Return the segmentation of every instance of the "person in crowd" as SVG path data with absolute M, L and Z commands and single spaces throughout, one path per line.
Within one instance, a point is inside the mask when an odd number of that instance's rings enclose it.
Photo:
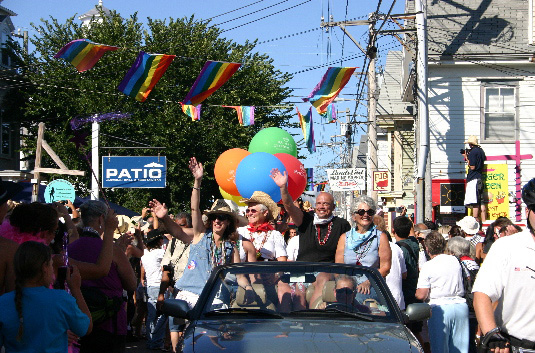
M 391 236 L 388 232 L 384 231 L 387 236 L 392 254 L 391 259 L 391 265 L 390 270 L 385 279 L 388 286 L 393 296 L 402 311 L 406 308 L 402 290 L 402 282 L 407 276 L 407 270 L 403 253 L 400 247 L 394 243 Z M 378 227 L 379 231 L 383 226 L 386 227 L 383 217 L 378 217 L 381 219 L 377 221 L 377 214 L 374 218 L 374 224 L 383 224 Z
M 260 191 L 255 191 L 250 198 L 240 200 L 247 205 L 246 214 L 248 221 L 248 226 L 238 228 L 238 232 L 241 238 L 250 241 L 254 248 L 256 256 L 256 261 L 287 261 L 286 245 L 283 237 L 281 233 L 274 229 L 271 223 L 279 213 L 279 208 L 269 195 Z M 266 278 L 262 277 L 257 279 L 260 283 L 277 285 L 278 290 L 277 294 L 271 293 L 272 297 L 277 297 L 279 305 L 279 311 L 284 312 L 290 312 L 292 303 L 291 290 L 289 285 L 281 282 L 275 283 L 273 278 Z M 243 263 L 246 261 L 246 253 L 242 247 L 240 247 L 240 257 Z M 306 307 L 302 301 L 297 301 L 294 306 L 297 305 L 297 309 L 303 309 Z M 274 290 L 274 286 L 266 286 L 266 290 Z
M 418 259 L 419 249 L 419 244 L 414 235 L 412 222 L 408 217 L 398 216 L 393 221 L 393 227 L 392 231 L 396 241 L 396 246 L 400 247 L 404 259 L 407 272 L 405 278 L 402 278 L 402 292 L 406 307 L 410 304 L 421 302 L 415 297 L 419 273 Z M 407 325 L 422 344 L 424 342 L 421 334 L 423 326 L 423 322 L 414 322 Z
M 424 263 L 429 259 L 429 256 L 426 252 L 423 242 L 425 238 L 430 231 L 426 224 L 424 223 L 419 223 L 414 226 L 414 233 L 415 237 L 419 242 L 419 243 L 418 265 L 420 269 Z
M 299 207 L 295 206 L 287 188 L 288 178 L 287 172 L 282 173 L 277 169 L 271 170 L 271 177 L 280 189 L 283 204 L 285 208 L 297 227 L 300 234 L 299 241 L 299 251 L 296 261 L 327 262 L 335 262 L 335 256 L 339 240 L 342 235 L 351 230 L 350 224 L 344 219 L 338 217 L 333 214 L 335 207 L 334 199 L 332 195 L 326 192 L 319 193 L 316 199 L 315 212 L 311 213 L 302 211 Z M 321 296 L 323 287 L 326 281 L 331 279 L 330 275 L 322 273 L 316 277 L 315 289 L 310 299 L 310 303 L 314 302 Z
M 376 204 L 370 197 L 362 195 L 355 200 L 356 209 L 353 213 L 353 217 L 356 227 L 340 236 L 336 252 L 336 262 L 376 268 L 384 278 L 387 276 L 391 267 L 391 257 L 392 255 L 387 235 L 376 227 L 373 222 L 373 216 L 376 211 Z M 357 299 L 362 302 L 365 296 L 373 295 L 370 290 L 370 281 L 362 276 L 362 281 L 358 281 L 357 291 L 358 291 Z
M 442 226 L 438 227 L 437 231 L 443 235 L 446 240 L 448 240 L 450 237 L 449 233 L 452 227 L 453 226 L 447 225 L 440 225 Z
M 166 298 L 166 293 L 170 289 L 172 289 L 171 297 L 174 298 L 177 293 L 174 287 L 175 283 L 179 280 L 186 268 L 189 255 L 189 243 L 185 243 L 174 237 L 173 237 L 165 252 L 162 262 L 163 271 L 158 298 L 158 307 L 160 307 Z M 169 317 L 169 326 L 172 352 L 175 352 L 179 343 L 182 338 L 183 331 L 186 323 L 184 319 Z M 186 212 L 181 212 L 174 217 L 174 221 L 182 228 L 192 228 L 192 219 L 190 214 Z
M 527 350 L 535 350 L 535 316 L 534 303 L 535 281 L 534 277 L 535 261 L 535 179 L 531 179 L 522 189 L 522 199 L 526 206 L 527 230 L 522 232 L 501 238 L 496 241 L 489 251 L 475 281 L 473 288 L 474 298 L 474 307 L 479 325 L 484 335 L 481 340 L 482 351 L 504 353 L 512 352 L 511 347 L 523 348 Z M 494 303 L 498 304 L 494 310 Z
M 459 262 L 454 256 L 445 254 L 446 246 L 446 241 L 440 233 L 433 231 L 426 236 L 424 244 L 431 258 L 422 267 L 419 275 L 416 293 L 416 299 L 428 301 L 431 306 L 432 314 L 428 322 L 431 349 L 432 353 L 452 352 L 467 353 L 469 345 L 469 325 L 468 306 L 464 297 L 464 290 L 461 266 Z
M 484 163 L 486 156 L 484 151 L 478 143 L 477 137 L 471 134 L 465 143 L 469 145 L 469 150 L 461 150 L 463 156 L 468 165 L 468 168 L 466 182 L 467 182 L 464 202 L 465 206 L 472 208 L 474 217 L 480 222 L 485 222 L 487 215 L 487 208 L 486 204 L 482 202 L 483 186 L 482 175 Z
M 162 268 L 161 264 L 165 251 L 162 247 L 163 243 L 163 234 L 158 229 L 153 229 L 147 233 L 145 244 L 147 249 L 141 259 L 141 282 L 147 293 L 147 310 L 146 327 L 147 343 L 146 345 L 148 349 L 163 349 L 167 320 L 166 315 L 158 315 L 156 305 L 158 297 L 162 275 Z
M 483 241 L 476 244 L 475 255 L 475 259 L 478 264 L 481 265 L 483 261 L 495 240 L 500 237 L 500 229 L 509 225 L 514 225 L 507 217 L 498 217 L 495 221 L 490 224 L 486 231 L 485 237 Z
M 287 244 L 286 250 L 288 257 L 288 261 L 296 261 L 299 249 L 299 234 L 295 225 L 291 226 L 289 230 L 288 229 L 289 237 Z
M 436 223 L 430 220 L 427 220 L 422 223 L 428 228 L 426 229 L 428 229 L 432 231 L 437 231 L 438 229 L 438 227 Z
M 462 237 L 464 236 L 464 234 L 460 226 L 456 225 L 453 225 L 448 232 L 449 238 L 452 238 L 457 236 Z
M 449 253 L 459 259 L 466 268 L 467 270 L 471 270 L 475 271 L 479 270 L 479 266 L 475 260 L 470 257 L 470 242 L 462 237 L 455 237 L 447 241 L 447 248 Z M 465 275 L 470 278 L 470 273 L 465 270 Z
M 70 294 L 63 290 L 48 289 L 54 280 L 54 270 L 51 249 L 41 242 L 27 241 L 18 247 L 14 259 L 14 265 L 16 280 L 16 289 L 0 297 L 0 346 L 4 346 L 7 352 L 68 352 L 68 330 L 79 336 L 84 336 L 92 331 L 92 322 L 90 312 L 85 302 L 80 289 L 80 274 L 75 266 L 67 271 L 66 280 L 69 286 Z
M 478 223 L 477 219 L 471 216 L 466 216 L 456 223 L 463 231 L 463 237 L 470 241 L 470 255 L 474 260 L 476 257 L 476 248 L 477 244 L 483 241 L 485 239 L 478 234 L 480 228 L 480 224 Z
M 18 243 L 12 240 L 0 236 L 0 295 L 6 292 L 13 290 L 15 286 L 15 282 L 13 264 L 14 255 L 18 247 Z M 9 203 L 10 199 L 20 192 L 23 188 L 17 183 L 1 181 L 0 184 L 0 224 L 2 224 L 9 210 Z
M 113 237 L 113 232 L 118 224 L 117 218 L 114 212 L 108 208 L 104 202 L 96 200 L 89 200 L 80 206 L 83 229 L 79 239 L 68 246 L 69 256 L 75 260 L 91 263 L 95 263 L 104 244 L 103 239 L 107 238 L 109 232 Z M 82 286 L 94 288 L 110 298 L 123 298 L 123 290 L 132 291 L 136 289 L 137 281 L 133 270 L 125 254 L 125 248 L 113 243 L 113 260 L 107 275 L 99 279 L 93 280 L 87 280 L 82 276 Z M 127 321 L 125 304 L 121 309 L 111 318 L 93 328 L 92 333 L 80 339 L 81 347 L 80 353 L 91 352 L 123 352 L 125 348 L 125 343 L 127 331 Z
M 250 241 L 244 239 L 236 239 L 236 230 L 238 226 L 244 225 L 248 222 L 237 213 L 237 207 L 235 203 L 229 200 L 216 200 L 210 210 L 205 212 L 208 218 L 208 224 L 204 224 L 202 219 L 203 215 L 200 210 L 200 196 L 201 184 L 204 172 L 202 164 L 192 157 L 189 163 L 189 168 L 194 178 L 194 184 L 191 199 L 192 221 L 193 228 L 182 228 L 169 217 L 165 205 L 154 199 L 149 205 L 156 216 L 162 221 L 166 228 L 172 235 L 185 243 L 189 243 L 190 250 L 187 267 L 182 276 L 175 285 L 178 291 L 176 298 L 185 300 L 192 309 L 194 307 L 204 287 L 213 268 L 218 265 L 234 262 L 240 262 L 240 255 L 236 245 L 236 240 L 238 240 L 246 252 L 249 261 L 256 261 L 255 251 Z M 248 279 L 244 276 L 237 276 L 238 284 L 244 288 L 246 296 L 245 302 L 254 302 L 254 293 Z

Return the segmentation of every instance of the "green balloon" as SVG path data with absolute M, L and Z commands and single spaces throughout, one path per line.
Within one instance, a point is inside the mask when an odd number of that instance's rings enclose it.
M 251 141 L 248 149 L 250 153 L 260 152 L 264 152 L 272 154 L 281 153 L 287 153 L 297 158 L 297 149 L 296 144 L 292 136 L 286 131 L 277 127 L 269 127 L 258 132 Z

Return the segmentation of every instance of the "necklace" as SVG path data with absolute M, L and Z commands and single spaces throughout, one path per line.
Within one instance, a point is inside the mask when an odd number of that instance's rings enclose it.
M 256 233 L 250 232 L 250 235 L 253 241 L 252 242 L 254 248 L 255 248 L 256 253 L 256 257 L 258 260 L 261 256 L 261 251 L 260 251 L 264 246 L 268 238 L 269 234 L 268 232 L 263 233 L 265 234 L 263 239 L 259 247 L 257 248 L 255 244 L 255 243 L 257 239 L 252 235 Z
M 211 249 L 211 267 L 213 268 L 217 266 L 223 264 L 224 260 L 223 251 L 223 243 L 221 240 L 220 244 L 220 247 L 217 247 L 215 243 L 215 238 L 212 238 L 212 241 L 210 245 Z
M 326 235 L 325 236 L 323 240 L 321 240 L 320 232 L 321 234 L 320 226 L 318 225 L 316 225 L 317 233 L 317 238 L 320 246 L 321 245 L 325 245 L 328 240 L 331 233 L 332 227 L 332 222 L 329 222 Z

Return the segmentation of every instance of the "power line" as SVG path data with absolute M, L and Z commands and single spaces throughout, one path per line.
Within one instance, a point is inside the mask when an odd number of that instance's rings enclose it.
M 281 4 L 285 2 L 287 2 L 290 0 L 284 0 L 282 1 L 263 8 L 246 14 L 217 24 L 214 24 L 214 26 L 218 26 L 227 23 L 243 18 L 254 14 L 270 8 Z
M 214 16 L 211 17 L 206 20 L 211 20 L 218 17 L 234 12 L 248 7 L 253 5 L 264 1 L 265 0 L 260 0 L 255 2 L 254 2 L 250 4 L 243 6 L 233 10 L 228 11 L 224 13 Z

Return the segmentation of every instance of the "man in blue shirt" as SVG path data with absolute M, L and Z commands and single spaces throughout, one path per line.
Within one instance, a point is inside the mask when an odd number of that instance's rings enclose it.
M 481 223 L 486 221 L 487 206 L 482 201 L 483 187 L 482 174 L 484 163 L 486 156 L 482 148 L 479 146 L 477 137 L 473 135 L 464 142 L 470 146 L 470 150 L 463 150 L 463 155 L 468 164 L 468 169 L 466 181 L 467 182 L 464 203 L 466 207 L 471 207 L 473 210 L 473 217 L 477 219 Z

